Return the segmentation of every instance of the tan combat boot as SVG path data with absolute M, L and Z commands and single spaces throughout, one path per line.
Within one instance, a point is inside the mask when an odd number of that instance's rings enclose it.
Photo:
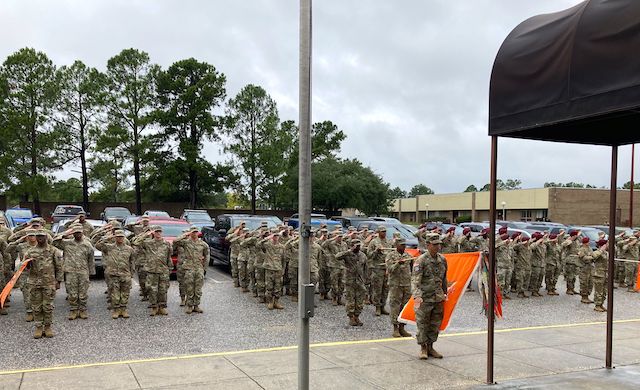
M 606 309 L 601 305 L 597 305 L 599 306 L 595 306 L 594 311 L 599 312 L 606 312 Z
M 33 337 L 36 339 L 38 339 L 42 338 L 43 334 L 43 327 L 41 326 L 37 326 L 39 327 L 36 327 Z
M 0 308 L 0 315 L 8 315 L 8 313 L 6 309 L 4 308 Z
M 197 304 L 195 307 L 194 305 L 193 311 L 197 313 L 203 313 L 203 311 Z
M 260 296 L 259 299 L 259 303 L 266 303 L 266 299 L 265 296 Z
M 50 338 L 54 337 L 54 333 L 52 330 L 50 325 L 45 325 L 44 330 L 44 335 L 46 338 Z
M 268 310 L 273 310 L 274 308 L 274 298 L 270 298 L 269 297 L 267 306 Z
M 192 314 L 193 312 L 193 306 L 188 306 L 185 312 L 187 314 Z
M 356 319 L 357 326 L 363 326 L 363 321 L 362 323 L 359 319 L 359 315 L 354 315 L 355 321 Z
M 111 311 L 113 312 L 112 313 L 111 318 L 114 319 L 118 319 L 119 317 L 119 310 L 115 309 Z
M 297 294 L 293 294 L 291 297 L 291 301 L 294 302 L 298 302 L 298 296 Z
M 399 329 L 399 332 L 402 337 L 412 337 L 412 335 L 404 329 L 405 325 L 404 324 L 400 324 L 398 325 Z
M 88 314 L 86 310 L 80 310 L 79 313 L 79 318 L 84 320 L 88 319 Z
M 154 306 L 154 307 L 151 308 L 150 316 L 154 316 L 158 315 L 158 308 Z
M 421 350 L 419 356 L 420 360 L 427 360 L 428 358 L 428 354 L 427 345 L 425 344 L 421 344 Z
M 344 305 L 343 301 L 342 300 L 342 296 L 338 296 L 337 299 L 337 304 L 340 305 Z
M 584 304 L 588 304 L 593 303 L 588 297 L 583 295 L 580 302 Z
M 428 355 L 435 358 L 440 359 L 444 358 L 443 357 L 443 355 L 442 355 L 436 351 L 433 347 L 433 344 L 428 344 L 427 348 L 428 350 Z
M 127 309 L 125 308 L 121 308 L 119 312 L 120 316 L 121 317 L 127 319 L 125 318 L 130 318 L 130 316 Z
M 355 320 L 355 316 L 353 315 L 349 315 L 349 325 L 352 326 L 357 326 L 357 321 Z
M 168 315 L 168 313 L 167 309 L 163 306 L 159 308 L 158 313 L 160 315 L 166 315 L 164 316 Z
M 399 332 L 399 326 L 395 324 L 393 326 L 393 330 L 392 337 L 397 338 L 398 338 L 402 337 L 400 333 Z
M 242 290 L 240 290 L 244 293 L 249 292 L 249 289 L 246 287 L 242 287 Z
M 276 309 L 281 310 L 285 308 L 279 303 L 279 298 L 275 298 L 274 301 L 273 307 Z
M 380 307 L 380 311 L 382 315 L 389 315 L 389 312 L 386 311 L 384 305 Z
M 34 320 L 34 318 L 33 313 L 29 312 L 26 314 L 25 321 L 28 322 L 33 322 Z
M 332 305 L 334 306 L 338 306 L 338 301 L 336 296 L 332 296 Z
M 511 295 L 509 295 L 505 293 L 504 295 L 503 293 L 503 300 L 510 300 L 513 299 L 509 296 Z
M 381 310 L 380 306 L 376 306 L 375 316 L 380 316 L 381 314 Z
M 186 304 L 186 297 L 182 297 L 181 300 L 181 302 L 179 306 L 184 307 Z
M 76 319 L 78 316 L 78 311 L 73 310 L 69 312 L 68 320 L 70 320 L 71 321 Z

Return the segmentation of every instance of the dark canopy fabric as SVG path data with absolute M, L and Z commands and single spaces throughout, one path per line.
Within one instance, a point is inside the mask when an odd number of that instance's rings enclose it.
M 566 142 L 611 145 L 621 145 L 640 141 L 640 0 L 589 0 L 561 12 L 532 17 L 515 28 L 506 39 L 498 52 L 491 75 L 489 118 L 489 135 Z

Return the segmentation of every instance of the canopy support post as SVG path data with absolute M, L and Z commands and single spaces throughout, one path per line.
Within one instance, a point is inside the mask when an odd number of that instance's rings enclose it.
M 607 312 L 606 335 L 606 369 L 612 369 L 613 327 L 613 317 L 614 301 L 613 296 L 614 292 L 613 288 L 615 252 L 616 248 L 615 241 L 616 214 L 617 178 L 618 146 L 612 146 L 611 169 L 610 200 L 609 227 L 608 263 L 607 282 Z
M 487 359 L 487 378 L 486 383 L 490 385 L 494 383 L 494 340 L 495 304 L 494 297 L 496 293 L 495 289 L 496 285 L 496 277 L 495 273 L 496 265 L 495 251 L 496 219 L 496 200 L 497 196 L 496 192 L 497 172 L 497 158 L 498 136 L 491 136 L 491 156 L 490 189 L 490 214 L 489 218 L 490 222 L 489 242 L 488 246 L 489 252 L 489 281 L 488 322 Z

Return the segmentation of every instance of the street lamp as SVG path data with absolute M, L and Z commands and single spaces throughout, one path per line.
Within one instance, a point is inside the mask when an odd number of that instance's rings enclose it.
M 426 203 L 426 221 L 428 221 L 429 217 L 429 203 Z
M 506 211 L 505 213 L 506 202 L 504 201 L 501 202 L 502 208 L 502 216 L 503 220 L 506 220 Z

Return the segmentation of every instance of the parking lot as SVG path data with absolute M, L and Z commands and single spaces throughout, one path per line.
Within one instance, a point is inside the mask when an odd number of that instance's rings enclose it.
M 78 364 L 133 360 L 217 352 L 246 350 L 297 345 L 297 306 L 287 298 L 282 299 L 285 310 L 269 311 L 248 293 L 244 294 L 234 287 L 226 267 L 208 267 L 203 294 L 203 314 L 185 315 L 179 304 L 177 281 L 171 281 L 168 305 L 169 317 L 149 317 L 146 302 L 141 302 L 135 280 L 130 303 L 130 319 L 113 320 L 106 308 L 103 279 L 92 280 L 89 296 L 89 320 L 68 321 L 64 287 L 57 294 L 54 327 L 56 338 L 36 340 L 32 338 L 33 324 L 24 322 L 22 296 L 18 289 L 14 291 L 9 315 L 0 317 L 0 338 L 5 349 L 15 352 L 0 355 L 2 371 Z M 562 295 L 558 296 L 507 301 L 504 310 L 505 318 L 496 323 L 498 329 L 528 327 L 542 325 L 593 322 L 605 321 L 605 314 L 593 312 L 593 305 L 579 304 L 579 298 Z M 329 300 L 318 303 L 315 316 L 311 322 L 311 343 L 390 338 L 391 331 L 388 316 L 374 317 L 374 307 L 367 307 L 361 318 L 365 326 L 356 328 L 348 326 L 343 306 L 333 307 Z M 486 329 L 486 320 L 481 311 L 481 299 L 477 292 L 465 293 L 446 334 L 452 334 Z M 614 319 L 630 319 L 640 317 L 640 295 L 627 293 L 618 288 L 617 293 Z

